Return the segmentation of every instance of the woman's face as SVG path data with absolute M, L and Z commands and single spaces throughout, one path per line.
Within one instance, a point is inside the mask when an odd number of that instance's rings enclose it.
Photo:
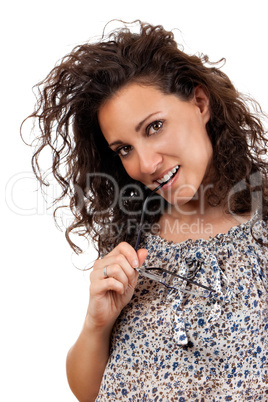
M 111 149 L 117 153 L 121 159 L 123 165 L 129 176 L 152 189 L 156 188 L 162 181 L 168 181 L 158 192 L 171 204 L 184 204 L 191 200 L 201 185 L 207 177 L 212 157 L 212 146 L 206 130 L 206 124 L 210 117 L 208 99 L 201 87 L 196 88 L 194 98 L 190 101 L 183 101 L 176 95 L 166 95 L 154 86 L 144 86 L 135 83 L 125 86 L 101 107 L 98 116 L 100 126 L 103 134 Z

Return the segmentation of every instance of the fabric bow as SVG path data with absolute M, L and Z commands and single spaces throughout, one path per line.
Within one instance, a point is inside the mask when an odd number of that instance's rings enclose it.
M 183 261 L 177 273 L 182 276 L 192 279 L 197 282 L 214 290 L 216 292 L 211 292 L 204 290 L 200 287 L 198 292 L 189 296 L 183 289 L 187 290 L 187 282 L 184 281 L 178 285 L 183 291 L 172 289 L 166 299 L 171 302 L 172 308 L 171 319 L 173 328 L 177 342 L 181 345 L 185 345 L 188 344 L 188 340 L 186 328 L 189 323 L 185 322 L 185 316 L 188 311 L 193 309 L 193 304 L 186 299 L 190 297 L 194 299 L 198 299 L 201 293 L 201 297 L 206 299 L 211 308 L 208 318 L 208 322 L 211 324 L 217 320 L 220 316 L 222 311 L 222 305 L 230 301 L 234 295 L 229 283 L 228 279 L 220 267 L 216 256 L 203 247 L 200 246 L 194 250 L 190 251 L 187 256 Z M 199 302 L 197 302 L 194 308 L 197 315 Z M 190 304 L 192 305 L 191 307 L 187 306 Z

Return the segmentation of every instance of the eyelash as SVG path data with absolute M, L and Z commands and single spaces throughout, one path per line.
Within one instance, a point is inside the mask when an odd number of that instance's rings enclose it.
M 148 136 L 153 135 L 157 133 L 162 129 L 164 122 L 163 120 L 157 120 L 155 121 L 154 121 L 147 126 L 146 129 L 146 133 Z M 157 124 L 159 124 L 160 122 L 161 125 L 162 126 L 153 133 L 151 135 L 149 132 L 152 127 Z
M 121 157 L 123 158 L 127 157 L 130 151 L 128 151 L 126 155 L 122 155 L 121 152 L 123 150 L 126 148 L 130 148 L 132 147 L 127 145 L 125 146 L 119 147 L 119 148 L 115 150 L 116 154 Z
M 162 120 L 155 120 L 146 127 L 145 131 L 146 135 L 150 137 L 151 136 L 158 133 L 163 127 L 164 121 Z M 130 151 L 127 151 L 127 154 L 123 155 L 121 153 L 122 150 L 128 148 L 132 148 L 131 146 L 127 145 L 119 147 L 115 151 L 117 155 L 118 155 L 122 158 L 126 158 L 129 154 Z M 150 131 L 153 126 L 160 123 L 161 126 L 156 130 L 152 133 L 150 135 Z

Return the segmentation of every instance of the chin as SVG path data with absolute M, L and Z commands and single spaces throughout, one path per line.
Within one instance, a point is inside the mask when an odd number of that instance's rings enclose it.
M 197 191 L 193 188 L 190 189 L 190 190 L 183 192 L 177 191 L 179 192 L 172 197 L 172 202 L 170 202 L 174 205 L 184 205 L 191 201 L 195 199 L 198 199 L 198 195 L 196 198 Z
M 195 195 L 190 195 L 188 196 L 181 196 L 171 199 L 166 199 L 167 202 L 174 207 L 179 209 L 181 206 L 185 206 L 188 203 L 193 200 L 194 196 Z

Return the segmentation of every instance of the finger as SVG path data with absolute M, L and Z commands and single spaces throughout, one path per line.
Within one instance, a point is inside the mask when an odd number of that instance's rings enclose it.
M 127 276 L 132 275 L 133 269 L 126 257 L 122 254 L 113 255 L 109 254 L 101 260 L 96 261 L 96 262 L 94 266 L 95 271 L 100 272 L 101 272 L 101 275 L 104 275 L 104 266 L 109 267 L 116 264 L 121 267 L 126 274 Z
M 117 280 L 123 284 L 125 288 L 127 288 L 129 280 L 129 279 L 125 271 L 120 265 L 116 264 L 106 265 L 106 270 L 107 276 L 105 277 L 101 271 L 101 269 L 98 273 L 99 275 L 99 279 L 103 279 L 113 278 Z M 133 271 L 133 268 L 129 267 L 132 271 Z
M 137 253 L 135 250 L 129 243 L 125 242 L 121 242 L 115 247 L 109 255 L 115 255 L 122 254 L 125 256 L 129 263 L 133 268 L 137 268 L 139 265 L 139 261 Z
M 139 260 L 139 266 L 141 266 L 144 262 L 144 261 L 146 258 L 148 254 L 148 251 L 145 249 L 139 249 L 137 252 Z
M 122 254 L 119 254 L 115 256 L 110 256 L 98 261 L 95 265 L 95 269 L 91 272 L 90 277 L 90 281 L 92 282 L 107 279 L 107 274 L 109 278 L 112 277 L 120 282 L 124 285 L 125 289 L 127 288 L 130 283 L 132 287 L 134 283 L 135 285 L 136 273 L 134 268 L 130 266 L 129 262 L 127 260 Z
M 113 291 L 118 293 L 122 295 L 125 293 L 127 287 L 121 282 L 116 279 L 112 277 L 109 277 L 104 280 L 100 280 L 92 282 L 91 281 L 90 288 L 90 293 L 91 297 L 101 296 L 105 295 L 108 291 Z

